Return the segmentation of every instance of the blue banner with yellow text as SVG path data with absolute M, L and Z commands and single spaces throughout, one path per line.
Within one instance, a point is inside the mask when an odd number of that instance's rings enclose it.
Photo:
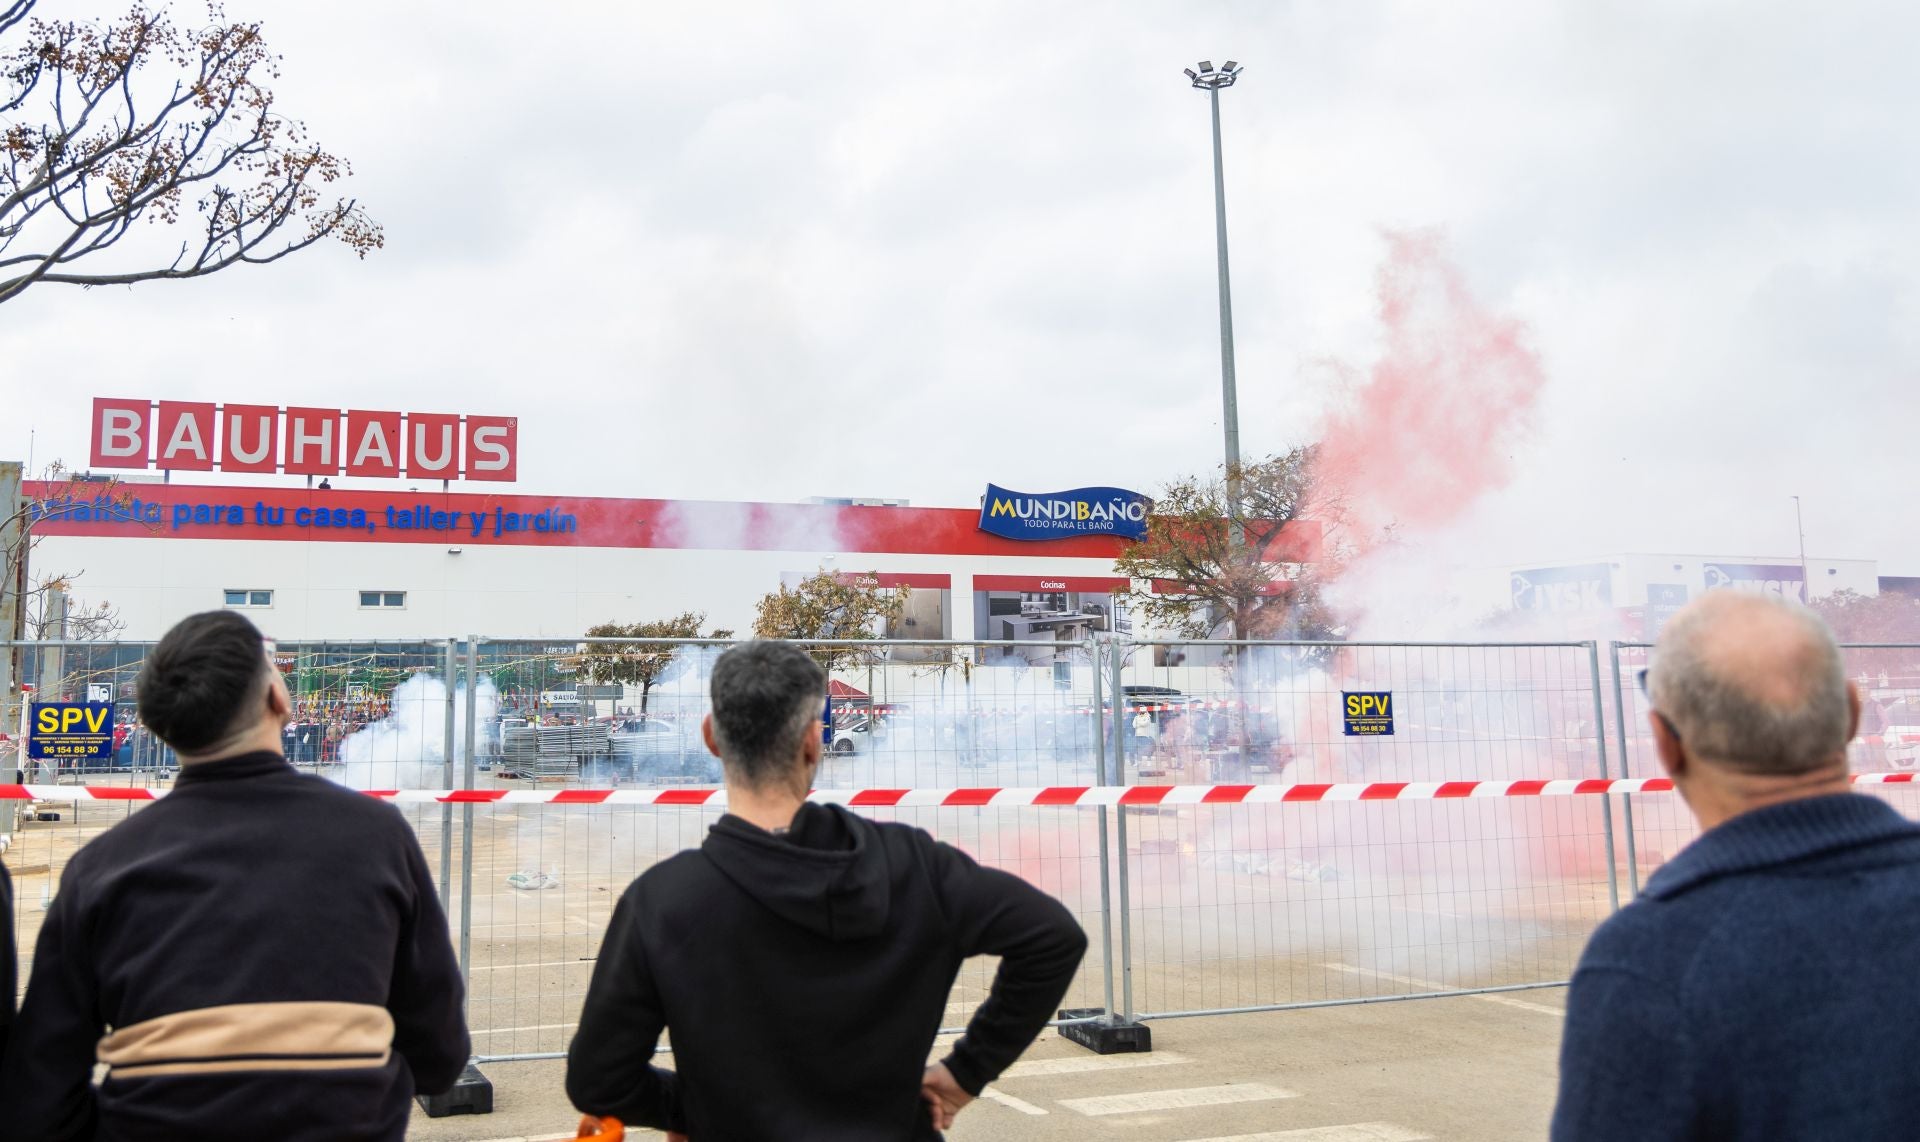
M 1346 736 L 1387 736 L 1395 734 L 1391 692 L 1342 692 L 1344 731 Z
M 1015 540 L 1051 540 L 1091 534 L 1109 534 L 1137 540 L 1144 537 L 1152 501 L 1139 493 L 1111 487 L 1093 487 L 1043 494 L 1034 494 L 1012 491 L 989 484 L 982 505 L 979 530 Z
M 29 757 L 36 760 L 78 761 L 109 759 L 113 752 L 114 730 L 114 707 L 108 703 L 35 703 L 30 714 Z

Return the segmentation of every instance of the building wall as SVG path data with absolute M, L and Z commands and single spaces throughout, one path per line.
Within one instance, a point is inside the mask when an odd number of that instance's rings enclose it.
M 1617 555 L 1620 583 L 1629 606 L 1647 602 L 1650 584 L 1685 586 L 1691 598 L 1715 585 L 1789 595 L 1796 591 L 1802 573 L 1799 556 L 1762 556 L 1654 555 Z M 1877 563 L 1871 560 L 1807 557 L 1808 599 L 1818 599 L 1847 589 L 1871 597 L 1879 592 Z
M 973 574 L 1112 575 L 1111 560 L 800 551 L 725 551 L 460 545 L 459 555 L 443 545 L 69 536 L 48 536 L 34 551 L 35 570 L 79 573 L 74 592 L 81 600 L 113 602 L 127 622 L 126 639 L 153 639 L 186 614 L 221 607 L 227 589 L 272 590 L 273 606 L 247 612 L 273 637 L 290 640 L 442 637 L 475 634 L 504 638 L 576 636 L 595 623 L 665 617 L 688 609 L 706 611 L 710 627 L 749 630 L 756 601 L 779 585 L 783 573 L 833 570 L 950 573 L 950 627 L 972 631 Z M 406 607 L 396 610 L 361 608 L 358 595 L 366 590 L 407 592 Z M 939 630 L 917 630 L 915 637 L 940 638 Z
M 1593 559 L 1511 568 L 1507 573 L 1506 607 L 1562 614 L 1616 610 L 1694 598 L 1706 590 L 1724 587 L 1799 597 L 1802 568 L 1798 556 L 1635 554 L 1606 555 Z M 1875 560 L 1836 559 L 1808 556 L 1805 573 L 1811 578 L 1809 597 L 1815 600 L 1847 589 L 1871 597 L 1879 592 L 1881 583 Z

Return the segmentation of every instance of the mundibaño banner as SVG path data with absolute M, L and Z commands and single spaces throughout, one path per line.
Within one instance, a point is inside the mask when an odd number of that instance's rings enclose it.
M 1108 487 L 1093 487 L 1041 494 L 1012 491 L 988 484 L 979 522 L 980 530 L 1015 540 L 1049 540 L 1089 534 L 1110 534 L 1136 540 L 1144 537 L 1152 500 L 1134 491 Z

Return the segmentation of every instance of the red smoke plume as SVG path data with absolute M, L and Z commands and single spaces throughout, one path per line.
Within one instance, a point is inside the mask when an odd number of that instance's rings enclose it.
M 1472 296 L 1436 232 L 1387 232 L 1388 257 L 1376 276 L 1384 352 L 1364 376 L 1350 366 L 1335 365 L 1350 384 L 1350 401 L 1328 413 L 1321 437 L 1318 473 L 1335 518 L 1343 511 L 1351 540 L 1364 549 L 1389 525 L 1421 530 L 1449 522 L 1463 515 L 1481 495 L 1504 486 L 1512 476 L 1514 450 L 1530 426 L 1545 377 L 1539 356 L 1527 345 L 1526 326 L 1517 319 L 1491 312 Z

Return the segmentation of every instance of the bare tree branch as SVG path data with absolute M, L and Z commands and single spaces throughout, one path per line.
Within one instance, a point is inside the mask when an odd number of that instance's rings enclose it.
M 267 49 L 258 23 L 229 22 L 216 4 L 209 6 L 209 26 L 185 31 L 139 2 L 119 21 L 98 23 L 28 19 L 35 0 L 0 0 L 0 134 L 0 303 L 42 283 L 92 286 L 199 277 L 242 264 L 267 265 L 329 237 L 342 242 L 361 257 L 385 244 L 381 229 L 352 198 L 327 199 L 327 188 L 352 173 L 349 164 L 307 139 L 302 124 L 276 113 L 269 84 L 278 77 L 278 58 Z M 160 227 L 198 229 L 169 256 L 129 237 L 141 220 Z
M 0 6 L 0 34 L 3 34 L 25 18 L 27 12 L 32 6 L 35 0 L 10 0 Z
M 24 593 L 23 601 L 25 630 L 29 639 L 64 639 L 86 641 L 106 641 L 124 630 L 127 624 L 117 607 L 105 600 L 90 604 L 71 599 L 72 588 L 83 572 L 63 572 L 55 574 L 35 574 L 33 586 Z M 67 592 L 70 597 L 63 629 L 55 630 L 48 598 L 55 591 Z
M 23 608 L 21 613 L 31 630 L 37 620 L 34 608 L 49 590 L 66 588 L 83 573 L 79 572 L 29 576 L 31 554 L 41 538 L 34 525 L 44 518 L 60 518 L 82 505 L 90 512 L 109 511 L 130 519 L 134 493 L 114 479 L 77 475 L 56 461 L 42 473 L 40 495 L 23 497 L 15 513 L 0 520 L 0 534 L 17 534 L 17 540 L 0 547 L 0 583 L 20 583 Z M 76 638 L 106 638 L 122 627 L 117 609 L 103 603 L 90 610 L 69 611 L 70 629 L 101 630 L 102 634 L 75 634 Z M 76 618 L 86 619 L 78 628 L 72 625 Z M 25 586 L 30 576 L 34 586 Z

